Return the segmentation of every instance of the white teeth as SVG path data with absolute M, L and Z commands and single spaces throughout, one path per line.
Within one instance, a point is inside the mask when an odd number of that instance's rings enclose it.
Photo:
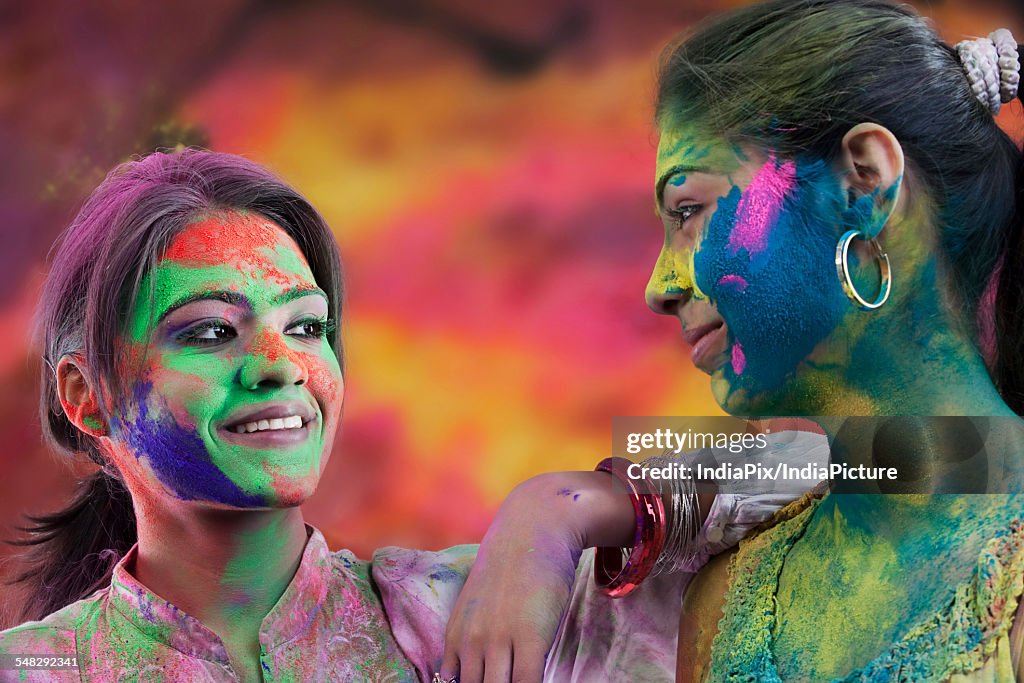
M 303 420 L 301 416 L 295 415 L 282 418 L 276 418 L 269 420 L 262 420 L 249 422 L 235 426 L 233 429 L 237 434 L 249 433 L 259 431 L 266 431 L 303 428 Z

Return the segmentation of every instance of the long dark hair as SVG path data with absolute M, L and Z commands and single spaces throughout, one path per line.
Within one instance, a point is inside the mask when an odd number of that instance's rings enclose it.
M 791 155 L 807 153 L 829 160 L 838 152 L 845 132 L 860 122 L 875 122 L 888 128 L 902 144 L 910 173 L 933 201 L 941 264 L 950 275 L 950 299 L 958 306 L 961 319 L 978 340 L 1002 397 L 1015 412 L 1024 414 L 1024 364 L 1019 341 L 1024 335 L 1024 254 L 1022 250 L 1024 160 L 1018 148 L 975 97 L 955 51 L 913 9 L 880 0 L 770 0 L 716 17 L 669 47 L 664 54 L 659 79 L 656 110 L 658 125 L 664 130 L 681 121 L 694 122 L 727 139 Z
M 76 428 L 64 413 L 57 396 L 55 367 L 62 357 L 73 353 L 84 359 L 83 369 L 92 388 L 118 395 L 130 380 L 116 362 L 116 345 L 130 306 L 140 294 L 141 283 L 173 237 L 198 215 L 216 210 L 239 210 L 255 212 L 277 223 L 293 238 L 308 261 L 315 280 L 328 296 L 330 317 L 341 320 L 342 280 L 338 247 L 326 222 L 304 197 L 258 164 L 237 156 L 193 149 L 152 154 L 116 167 L 93 192 L 57 244 L 37 312 L 36 333 L 42 352 L 40 415 L 45 439 L 53 448 L 68 455 L 85 454 L 102 467 L 80 484 L 71 504 L 56 513 L 28 517 L 29 523 L 20 529 L 29 535 L 12 543 L 26 547 L 27 569 L 14 579 L 28 589 L 20 619 L 38 619 L 91 593 L 107 582 L 114 564 L 137 541 L 133 503 L 115 468 L 107 462 L 95 439 Z M 340 362 L 343 356 L 338 328 L 328 338 Z

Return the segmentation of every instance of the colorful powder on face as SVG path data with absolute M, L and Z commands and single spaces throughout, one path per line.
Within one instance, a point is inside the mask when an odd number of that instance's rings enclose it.
M 302 337 L 278 327 L 278 317 L 263 319 L 267 312 L 281 306 L 292 306 L 306 314 L 321 316 L 319 297 L 309 297 L 315 308 L 292 304 L 294 290 L 316 290 L 315 281 L 299 248 L 284 231 L 261 217 L 230 213 L 192 223 L 174 238 L 155 269 L 146 276 L 129 327 L 129 338 L 121 343 L 124 358 L 131 358 L 131 372 L 125 375 L 138 404 L 119 407 L 131 411 L 120 415 L 126 443 L 138 458 L 145 458 L 159 481 L 182 500 L 206 500 L 239 506 L 300 503 L 312 492 L 318 480 L 324 447 L 332 440 L 341 402 L 341 376 L 336 357 L 327 340 Z M 263 380 L 281 364 L 295 364 L 294 383 L 304 387 L 283 397 L 293 399 L 306 394 L 322 408 L 322 421 L 305 446 L 291 449 L 254 449 L 221 441 L 212 425 L 238 407 L 279 396 L 268 384 L 256 392 L 240 382 L 247 363 L 251 381 Z M 223 291 L 236 293 L 243 298 L 224 312 L 228 323 L 245 333 L 248 320 L 258 325 L 246 346 L 231 343 L 200 351 L 177 336 L 195 323 L 194 317 L 183 313 L 161 328 L 156 328 L 156 316 L 184 297 Z M 286 377 L 280 373 L 273 375 L 275 385 Z
M 767 245 L 768 233 L 777 220 L 785 199 L 795 188 L 795 163 L 790 160 L 778 165 L 775 155 L 771 155 L 743 193 L 736 211 L 736 224 L 729 237 L 728 246 L 733 256 L 742 248 L 752 257 L 761 253 Z
M 283 358 L 293 363 L 300 363 L 301 359 L 297 353 L 290 350 L 281 336 L 268 329 L 264 329 L 257 334 L 252 344 L 251 353 L 265 359 L 268 363 L 273 364 Z
M 730 274 L 724 276 L 718 280 L 716 287 L 717 291 L 737 294 L 741 294 L 746 290 L 747 284 L 746 280 L 742 277 L 734 274 Z
M 291 240 L 277 225 L 260 215 L 233 211 L 201 218 L 190 224 L 187 229 L 177 234 L 163 254 L 163 259 L 185 267 L 196 268 L 233 264 L 239 271 L 260 278 L 265 281 L 285 286 L 294 281 L 293 273 L 309 269 L 305 259 L 290 244 Z
M 835 274 L 834 253 L 846 197 L 825 162 L 812 160 L 779 164 L 771 158 L 745 192 L 735 185 L 727 195 L 720 198 L 694 258 L 694 280 L 710 297 L 728 326 L 732 343 L 742 348 L 723 369 L 730 393 L 761 403 L 771 394 L 779 390 L 813 349 L 838 326 L 849 307 Z M 727 397 L 723 405 L 727 410 L 744 412 L 750 405 L 731 405 Z M 753 211 L 749 218 L 740 207 Z
M 310 468 L 306 476 L 299 476 L 297 472 L 289 470 L 285 471 L 269 461 L 264 461 L 262 465 L 263 472 L 267 475 L 274 493 L 276 505 L 286 506 L 301 505 L 314 492 L 320 476 L 321 471 L 322 459 L 318 459 L 310 464 Z
M 694 280 L 693 251 L 689 250 L 682 254 L 665 246 L 662 250 L 646 289 L 650 295 L 655 292 L 665 295 L 681 295 L 690 292 L 695 299 L 702 299 L 707 298 Z
M 739 342 L 735 342 L 732 347 L 731 356 L 731 364 L 734 373 L 738 375 L 742 374 L 746 366 L 746 359 L 743 351 L 742 346 Z
M 266 504 L 262 497 L 246 493 L 227 477 L 210 459 L 206 445 L 194 430 L 183 427 L 168 416 L 150 417 L 147 401 L 153 389 L 151 383 L 140 383 L 135 386 L 134 399 L 137 415 L 132 422 L 121 422 L 115 419 L 115 429 L 120 432 L 136 456 L 147 458 L 153 472 L 164 486 L 178 498 L 184 500 L 203 500 L 241 507 L 254 507 Z

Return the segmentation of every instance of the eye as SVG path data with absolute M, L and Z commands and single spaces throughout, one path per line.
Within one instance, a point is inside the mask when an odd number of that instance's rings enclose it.
M 213 320 L 204 322 L 186 329 L 177 335 L 176 339 L 181 343 L 192 346 L 202 346 L 213 345 L 224 342 L 237 337 L 237 333 L 231 325 L 223 321 Z
M 689 204 L 670 209 L 666 209 L 666 213 L 674 223 L 677 228 L 681 227 L 687 220 L 699 212 L 703 208 L 703 204 Z
M 312 339 L 320 339 L 326 337 L 334 330 L 335 324 L 333 320 L 329 318 L 307 318 L 297 322 L 287 329 L 285 333 L 290 335 Z

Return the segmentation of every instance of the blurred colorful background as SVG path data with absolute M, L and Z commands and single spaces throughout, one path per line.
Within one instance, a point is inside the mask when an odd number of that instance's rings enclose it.
M 38 359 L 29 342 L 31 318 L 50 245 L 106 170 L 129 156 L 184 142 L 245 155 L 272 168 L 305 193 L 326 216 L 341 243 L 346 263 L 347 394 L 342 436 L 307 516 L 335 548 L 347 547 L 364 556 L 386 543 L 431 548 L 479 540 L 499 502 L 517 482 L 544 470 L 590 468 L 609 453 L 613 415 L 718 414 L 704 377 L 692 369 L 676 322 L 648 312 L 642 294 L 663 237 L 651 203 L 656 134 L 651 122 L 657 54 L 675 34 L 708 14 L 743 3 L 728 0 L 601 2 L 558 0 L 477 3 L 467 0 L 181 0 L 175 2 L 0 2 L 0 225 L 0 537 L 11 538 L 22 514 L 59 508 L 87 464 L 63 462 L 42 445 L 36 412 Z M 952 42 L 1005 26 L 1024 38 L 1024 13 L 1016 3 L 951 0 L 915 3 Z M 1014 103 L 999 119 L 1018 140 L 1024 133 L 1020 107 Z M 17 594 L 0 587 L 0 601 L 13 605 Z

